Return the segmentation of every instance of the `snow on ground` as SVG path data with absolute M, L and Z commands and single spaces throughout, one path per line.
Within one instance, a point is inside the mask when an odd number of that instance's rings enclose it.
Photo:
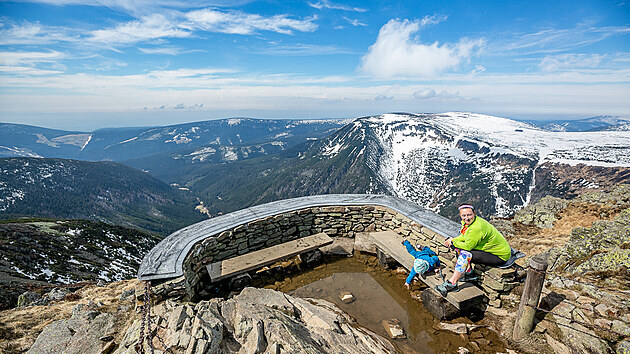
M 446 143 L 433 138 L 434 130 L 427 130 L 426 135 L 414 134 L 414 128 L 421 126 L 433 126 L 437 129 L 447 132 L 452 136 L 476 140 L 489 145 L 492 152 L 512 154 L 516 156 L 524 156 L 537 159 L 539 164 L 550 162 L 564 163 L 572 165 L 580 163 L 595 166 L 609 166 L 630 167 L 630 131 L 580 132 L 555 132 L 542 130 L 526 123 L 504 118 L 473 113 L 447 112 L 448 113 L 419 116 L 400 114 L 388 114 L 367 119 L 384 127 L 383 137 L 391 147 L 394 159 L 402 159 L 410 150 L 430 147 Z M 461 158 L 450 143 L 444 146 L 449 148 L 454 155 Z

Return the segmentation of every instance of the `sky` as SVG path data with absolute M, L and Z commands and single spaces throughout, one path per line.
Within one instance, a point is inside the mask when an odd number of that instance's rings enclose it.
M 393 112 L 431 112 L 468 111 L 518 119 L 573 119 L 604 115 L 630 116 L 630 4 L 627 0 L 485 1 L 340 1 L 318 0 L 297 1 L 199 0 L 38 0 L 17 2 L 0 0 L 0 121 L 72 130 L 87 130 L 107 127 L 163 125 L 230 117 L 277 118 L 349 118 Z

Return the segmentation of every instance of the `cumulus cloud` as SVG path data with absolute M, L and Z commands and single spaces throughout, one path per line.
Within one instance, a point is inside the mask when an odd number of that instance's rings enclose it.
M 384 78 L 409 77 L 430 77 L 450 69 L 454 69 L 463 62 L 467 61 L 483 47 L 486 42 L 482 39 L 475 40 L 464 38 L 456 43 L 450 43 L 440 44 L 436 42 L 429 44 L 422 44 L 418 38 L 412 38 L 413 34 L 417 33 L 422 27 L 439 22 L 442 17 L 431 16 L 423 19 L 414 21 L 393 19 L 383 26 L 380 30 L 375 43 L 370 47 L 367 54 L 363 56 L 360 69 L 364 72 L 375 77 Z
M 367 10 L 362 8 L 356 7 L 352 7 L 344 5 L 338 4 L 333 3 L 327 0 L 322 0 L 315 3 L 308 3 L 310 6 L 319 10 L 324 9 L 340 10 L 347 11 L 362 12 L 366 12 Z
M 417 90 L 413 92 L 412 97 L 420 100 L 437 99 L 441 101 L 446 101 L 450 102 L 457 101 L 465 101 L 470 99 L 462 97 L 459 92 L 452 93 L 444 90 L 437 92 L 432 89 L 420 89 L 422 90 Z
M 543 71 L 548 72 L 577 69 L 594 68 L 599 65 L 604 57 L 603 55 L 594 54 L 590 55 L 582 54 L 562 54 L 564 55 L 547 56 L 542 59 L 538 66 Z
M 203 9 L 189 12 L 185 15 L 189 23 L 185 25 L 191 29 L 199 29 L 207 31 L 235 34 L 252 34 L 260 30 L 268 31 L 286 34 L 291 34 L 295 31 L 306 32 L 311 32 L 317 30 L 317 25 L 313 22 L 318 18 L 314 16 L 301 20 L 292 19 L 285 15 L 278 15 L 270 17 L 266 17 L 256 14 L 250 14 L 236 11 L 230 12 L 222 12 L 211 9 Z
M 419 99 L 425 99 L 432 98 L 436 96 L 436 92 L 432 89 L 423 89 L 425 90 L 420 90 L 413 92 L 413 97 Z

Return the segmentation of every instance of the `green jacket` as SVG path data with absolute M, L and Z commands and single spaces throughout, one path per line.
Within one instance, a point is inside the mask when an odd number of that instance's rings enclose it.
M 468 227 L 464 234 L 462 234 L 452 240 L 452 244 L 456 247 L 467 251 L 474 250 L 481 250 L 495 255 L 504 260 L 508 260 L 511 255 L 511 249 L 508 243 L 502 234 L 493 226 L 489 222 L 477 216 Z M 462 220 L 462 230 L 464 226 L 464 224 Z

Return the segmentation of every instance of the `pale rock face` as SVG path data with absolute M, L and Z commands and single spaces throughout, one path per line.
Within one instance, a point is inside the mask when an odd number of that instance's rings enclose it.
M 89 309 L 74 312 L 72 318 L 56 321 L 46 326 L 33 345 L 27 353 L 98 353 L 107 345 L 106 341 L 100 340 L 100 338 L 105 338 L 113 331 L 115 319 L 112 314 L 95 312 Z
M 267 289 L 245 288 L 240 294 L 229 300 L 214 299 L 200 302 L 195 306 L 167 301 L 159 305 L 154 312 L 161 316 L 152 321 L 167 327 L 156 330 L 163 334 L 162 341 L 175 353 L 183 352 L 226 353 L 317 353 L 321 352 L 354 353 L 396 353 L 395 348 L 385 339 L 365 329 L 356 326 L 353 319 L 344 313 L 332 303 L 322 300 L 295 298 L 279 292 Z M 126 353 L 136 345 L 138 337 L 129 332 L 139 330 L 134 322 L 115 353 Z

